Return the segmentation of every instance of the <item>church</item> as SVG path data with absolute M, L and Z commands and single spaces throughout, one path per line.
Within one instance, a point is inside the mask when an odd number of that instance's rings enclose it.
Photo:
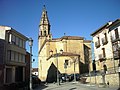
M 85 38 L 84 37 L 76 36 L 67 36 L 65 35 L 59 38 L 53 38 L 52 34 L 50 32 L 50 25 L 51 27 L 49 20 L 45 6 L 44 5 L 42 12 L 41 20 L 40 21 L 39 26 L 38 43 L 38 69 L 39 75 L 38 75 L 41 80 L 41 81 L 54 82 L 56 81 L 60 74 L 69 74 L 67 75 L 74 74 L 79 74 L 88 73 L 90 69 L 90 63 L 92 58 L 91 57 L 91 41 L 89 40 L 85 40 Z

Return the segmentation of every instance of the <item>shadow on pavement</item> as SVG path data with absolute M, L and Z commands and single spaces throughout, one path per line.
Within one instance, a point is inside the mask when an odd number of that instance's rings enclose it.
M 34 90 L 42 90 L 48 87 L 49 86 L 47 86 L 43 83 L 41 83 L 41 84 L 33 89 Z
M 74 90 L 75 89 L 76 90 L 78 88 L 72 88 L 68 90 Z

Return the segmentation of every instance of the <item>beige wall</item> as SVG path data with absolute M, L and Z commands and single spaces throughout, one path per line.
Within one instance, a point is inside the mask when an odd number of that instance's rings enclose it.
M 67 52 L 76 54 L 80 55 L 80 58 L 81 62 L 85 63 L 84 62 L 84 44 L 83 40 L 62 40 L 62 41 L 58 39 L 59 40 L 54 40 L 46 42 L 42 49 L 41 50 L 39 54 L 39 59 L 38 57 L 39 65 L 39 78 L 43 81 L 45 81 L 47 76 L 49 67 L 50 67 L 51 63 L 55 63 L 54 64 L 57 68 L 56 62 L 56 58 L 54 57 L 51 58 L 47 60 L 47 59 L 50 55 L 50 52 L 48 51 L 52 50 L 53 52 L 53 54 L 60 53 L 61 48 L 64 51 L 62 52 Z M 60 73 L 64 73 L 67 72 L 69 74 L 73 74 L 74 72 L 74 59 L 75 59 L 76 59 L 75 66 L 75 72 L 78 73 L 79 73 L 80 69 L 79 71 L 79 64 L 78 62 L 80 61 L 76 61 L 79 59 L 74 56 L 73 57 L 75 58 L 73 59 L 74 58 L 72 58 L 68 56 L 62 56 L 58 58 L 58 62 L 59 64 L 58 68 L 60 72 Z M 65 60 L 69 60 L 69 64 L 66 70 L 65 72 L 64 65 Z M 87 47 L 91 47 L 90 45 L 90 41 L 89 43 L 85 43 L 85 45 L 89 46 Z M 57 49 L 57 53 L 56 51 Z

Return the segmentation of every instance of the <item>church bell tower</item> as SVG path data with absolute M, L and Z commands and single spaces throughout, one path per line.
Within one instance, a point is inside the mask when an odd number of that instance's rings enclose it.
M 44 5 L 41 18 L 39 25 L 39 37 L 38 35 L 39 43 L 39 47 L 41 47 L 43 43 L 47 40 L 50 40 L 51 38 L 50 29 L 50 25 L 47 13 L 45 5 Z

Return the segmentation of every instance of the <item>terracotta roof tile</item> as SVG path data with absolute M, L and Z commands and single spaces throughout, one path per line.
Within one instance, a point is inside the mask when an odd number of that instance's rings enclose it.
M 64 52 L 61 54 L 59 54 L 61 53 L 54 54 L 47 58 L 48 61 L 51 57 L 56 57 L 57 54 L 58 54 L 59 58 L 61 56 L 81 56 L 79 54 L 68 52 Z

